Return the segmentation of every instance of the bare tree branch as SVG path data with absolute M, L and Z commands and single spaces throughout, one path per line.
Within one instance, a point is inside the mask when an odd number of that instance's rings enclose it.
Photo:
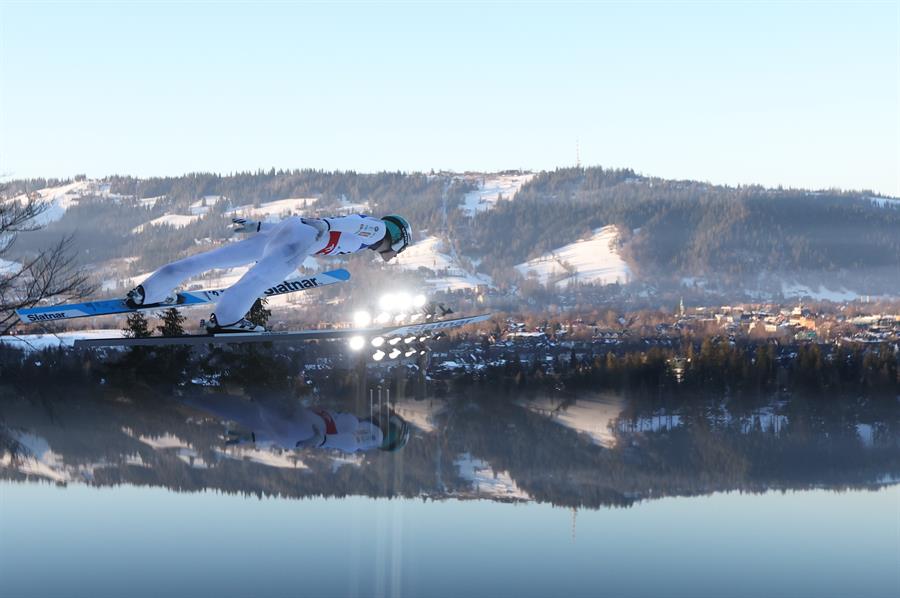
M 8 334 L 19 322 L 14 310 L 32 306 L 56 298 L 67 300 L 82 298 L 94 291 L 90 284 L 88 274 L 77 266 L 72 248 L 73 236 L 66 236 L 53 246 L 40 252 L 17 267 L 0 273 L 0 334 Z M 26 201 L 0 200 L 0 257 L 10 249 L 18 233 L 25 233 L 41 228 L 35 218 L 47 210 L 48 204 L 37 197 L 28 195 Z

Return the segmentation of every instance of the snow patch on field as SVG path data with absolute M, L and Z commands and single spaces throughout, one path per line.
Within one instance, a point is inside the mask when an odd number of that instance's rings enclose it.
M 516 500 L 531 500 L 530 495 L 519 487 L 507 471 L 495 472 L 489 463 L 472 457 L 469 453 L 462 453 L 454 463 L 458 467 L 460 476 L 472 483 L 472 488 L 476 493 L 496 498 Z
M 869 200 L 875 205 L 879 207 L 886 208 L 895 208 L 900 207 L 900 198 L 871 197 L 868 197 Z
M 305 198 L 288 198 L 264 203 L 257 207 L 250 205 L 245 205 L 234 208 L 225 213 L 230 217 L 242 217 L 258 219 L 265 219 L 278 220 L 293 215 L 308 215 L 313 208 L 318 199 L 314 197 L 309 197 Z
M 308 466 L 292 452 L 235 446 L 225 450 L 218 449 L 216 452 L 223 457 L 230 459 L 246 461 L 274 468 L 297 469 L 308 469 Z
M 535 276 L 543 285 L 555 280 L 556 287 L 566 287 L 573 282 L 604 285 L 618 283 L 623 284 L 631 281 L 631 271 L 618 252 L 619 233 L 615 226 L 607 226 L 595 230 L 591 237 L 564 246 L 514 267 L 525 277 Z
M 435 236 L 430 236 L 415 243 L 386 265 L 390 267 L 398 267 L 405 270 L 417 271 L 422 267 L 437 275 L 425 278 L 430 291 L 447 291 L 469 289 L 474 289 L 481 285 L 491 285 L 492 281 L 489 276 L 477 273 L 473 274 L 466 272 L 449 254 L 444 253 L 445 247 L 444 241 Z
M 614 430 L 616 421 L 624 409 L 624 405 L 621 399 L 613 396 L 590 399 L 578 399 L 569 404 L 565 404 L 560 401 L 547 398 L 520 402 L 520 405 L 534 412 L 549 416 L 553 422 L 576 431 L 588 437 L 593 444 L 609 448 L 615 447 L 617 440 Z
M 150 208 L 155 207 L 156 203 L 166 197 L 167 196 L 163 195 L 158 196 L 138 199 L 137 202 L 141 207 Z
M 225 198 L 224 196 L 216 195 L 207 195 L 191 204 L 189 208 L 191 214 L 201 216 L 207 214 L 209 210 Z
M 54 187 L 42 189 L 31 193 L 32 196 L 47 204 L 47 209 L 36 217 L 33 222 L 36 226 L 45 226 L 62 218 L 68 209 L 77 204 L 81 197 L 90 191 L 93 184 L 85 180 Z M 18 202 L 24 204 L 29 198 L 24 194 L 5 201 L 5 203 Z
M 27 351 L 37 351 L 48 348 L 62 346 L 73 347 L 76 339 L 104 338 L 121 338 L 124 332 L 120 329 L 99 329 L 97 330 L 89 330 L 62 332 L 55 334 L 29 334 L 0 336 L 0 343 Z
M 200 219 L 203 215 L 188 215 L 166 214 L 140 225 L 132 229 L 132 234 L 139 234 L 148 227 L 155 226 L 160 226 L 167 225 L 177 229 L 183 228 Z
M 852 291 L 842 288 L 836 292 L 828 289 L 823 286 L 818 286 L 816 291 L 805 285 L 799 284 L 790 284 L 782 283 L 782 293 L 785 298 L 796 297 L 807 297 L 816 300 L 825 300 L 838 303 L 860 299 L 860 295 Z
M 478 190 L 467 193 L 463 202 L 462 210 L 466 215 L 471 217 L 480 212 L 492 209 L 500 199 L 511 200 L 522 186 L 534 178 L 534 174 L 520 174 L 516 175 L 488 175 L 481 179 Z

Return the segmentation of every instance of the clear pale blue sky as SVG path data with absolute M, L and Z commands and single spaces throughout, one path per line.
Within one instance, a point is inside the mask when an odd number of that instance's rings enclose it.
M 645 174 L 736 184 L 863 188 L 900 196 L 900 1 L 889 2 L 476 4 L 400 3 L 140 3 L 0 2 L 0 172 L 14 177 L 128 174 L 159 175 L 204 170 L 224 172 L 274 166 L 374 170 L 549 168 L 574 164 L 577 139 L 583 163 L 631 167 Z

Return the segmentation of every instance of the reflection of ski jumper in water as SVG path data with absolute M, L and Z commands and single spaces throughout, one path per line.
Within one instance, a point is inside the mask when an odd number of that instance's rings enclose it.
M 162 267 L 129 293 L 128 300 L 135 305 L 162 303 L 172 300 L 172 291 L 185 280 L 212 269 L 229 268 L 256 262 L 242 277 L 223 294 L 211 319 L 212 328 L 240 331 L 256 330 L 255 326 L 243 319 L 257 298 L 268 288 L 283 280 L 299 267 L 308 256 L 348 254 L 367 249 L 374 249 L 387 261 L 406 248 L 410 241 L 410 228 L 406 220 L 398 216 L 387 216 L 382 219 L 359 215 L 345 217 L 316 219 L 290 217 L 275 224 L 235 220 L 241 230 L 257 231 L 250 238 L 207 252 L 185 258 Z
M 184 401 L 189 405 L 210 413 L 222 419 L 240 424 L 241 432 L 229 432 L 229 444 L 253 443 L 257 446 L 278 448 L 289 450 L 300 448 L 312 448 L 335 449 L 349 453 L 374 449 L 397 450 L 406 444 L 409 436 L 408 424 L 394 414 L 383 418 L 361 419 L 352 414 L 317 408 L 298 407 L 289 415 L 261 404 L 230 396 L 201 396 Z

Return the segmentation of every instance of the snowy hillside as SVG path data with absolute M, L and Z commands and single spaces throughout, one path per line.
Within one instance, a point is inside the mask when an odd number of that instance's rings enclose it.
M 165 214 L 159 217 L 133 228 L 132 233 L 137 234 L 143 232 L 147 227 L 167 225 L 177 229 L 185 227 L 201 218 L 201 215 L 191 215 Z
M 95 190 L 95 183 L 88 181 L 79 181 L 55 187 L 41 189 L 30 194 L 48 204 L 48 209 L 35 219 L 35 225 L 44 226 L 62 218 L 67 210 L 78 202 L 82 196 Z M 10 199 L 6 202 L 19 202 L 24 203 L 28 198 L 23 194 Z
M 455 464 L 458 468 L 460 477 L 469 481 L 473 491 L 480 495 L 509 500 L 519 500 L 526 501 L 531 500 L 531 496 L 525 491 L 519 488 L 508 471 L 495 471 L 489 463 L 483 460 L 475 458 L 469 453 L 463 453 L 455 460 Z
M 207 195 L 191 204 L 189 208 L 192 215 L 197 215 L 201 216 L 207 214 L 211 208 L 221 201 L 225 200 L 225 197 L 220 195 Z
M 305 198 L 288 198 L 264 203 L 257 207 L 250 205 L 243 205 L 230 210 L 225 214 L 231 217 L 235 217 L 240 216 L 257 219 L 271 219 L 275 220 L 292 215 L 307 215 L 314 206 L 318 199 L 314 197 L 307 197 Z
M 491 280 L 487 275 L 467 272 L 449 254 L 445 253 L 445 242 L 435 236 L 430 236 L 415 243 L 389 263 L 389 266 L 415 271 L 424 268 L 432 272 L 433 276 L 426 276 L 426 282 L 430 289 L 436 291 L 467 289 L 473 289 L 480 285 L 491 285 Z
M 622 400 L 614 396 L 602 396 L 595 399 L 576 399 L 572 404 L 561 407 L 559 401 L 547 398 L 519 403 L 525 408 L 540 414 L 549 415 L 553 422 L 581 433 L 588 437 L 594 444 L 608 448 L 616 446 L 616 437 L 614 431 L 615 424 L 624 407 Z
M 615 226 L 607 226 L 596 230 L 590 238 L 577 241 L 559 248 L 549 253 L 515 267 L 524 276 L 537 278 L 541 283 L 546 284 L 554 280 L 557 287 L 565 287 L 574 282 L 605 285 L 617 283 L 628 283 L 631 279 L 631 271 L 618 252 L 618 243 L 619 233 Z
M 499 199 L 511 200 L 520 188 L 535 176 L 532 174 L 520 174 L 516 175 L 485 175 L 479 182 L 479 189 L 466 194 L 461 210 L 468 216 L 473 216 L 477 213 L 493 208 Z

